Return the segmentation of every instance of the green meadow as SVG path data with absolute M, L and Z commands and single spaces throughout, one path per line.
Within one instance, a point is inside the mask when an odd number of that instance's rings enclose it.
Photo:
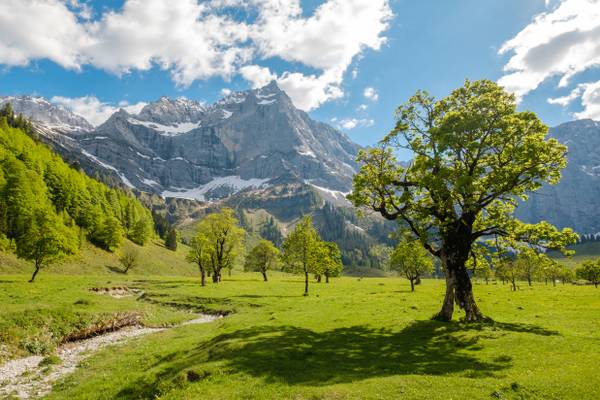
M 330 284 L 311 282 L 309 297 L 302 296 L 303 281 L 297 276 L 274 272 L 266 283 L 259 274 L 235 272 L 220 283 L 201 287 L 197 277 L 106 274 L 94 276 L 61 275 L 43 272 L 35 284 L 26 283 L 28 275 L 4 275 L 0 280 L 0 320 L 3 358 L 39 352 L 50 354 L 61 339 L 90 323 L 125 313 L 137 314 L 145 326 L 173 326 L 199 312 L 227 314 L 224 318 L 207 324 L 178 326 L 93 353 L 74 373 L 55 384 L 49 399 L 402 399 L 597 399 L 600 361 L 600 291 L 592 286 L 523 284 L 516 293 L 500 282 L 476 282 L 474 289 L 479 306 L 494 322 L 463 324 L 458 320 L 443 324 L 429 319 L 440 307 L 445 282 L 427 279 L 411 294 L 409 282 L 400 278 L 334 278 Z M 125 287 L 136 292 L 135 296 L 116 298 L 89 290 L 103 287 Z

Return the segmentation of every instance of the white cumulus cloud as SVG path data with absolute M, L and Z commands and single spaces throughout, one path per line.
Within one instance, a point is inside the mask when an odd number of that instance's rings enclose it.
M 534 17 L 532 22 L 513 38 L 504 43 L 499 52 L 501 54 L 512 54 L 504 69 L 506 74 L 498 80 L 500 84 L 520 98 L 532 91 L 549 78 L 559 77 L 559 87 L 567 87 L 571 79 L 577 74 L 600 65 L 600 0 L 563 0 L 553 7 L 553 2 L 547 3 L 549 10 Z
M 574 113 L 573 116 L 578 119 L 587 119 L 600 120 L 600 81 L 595 82 L 579 84 L 567 95 L 563 97 L 548 99 L 549 104 L 555 104 L 563 106 L 567 106 L 575 100 L 580 99 L 583 110 L 579 112 Z
M 33 60 L 48 59 L 66 68 L 77 70 L 86 64 L 120 75 L 136 71 L 145 71 L 155 67 L 168 71 L 177 85 L 187 87 L 194 81 L 219 76 L 226 80 L 239 73 L 254 85 L 275 78 L 300 109 L 311 110 L 323 103 L 343 96 L 343 77 L 353 59 L 367 49 L 379 50 L 386 40 L 384 34 L 393 15 L 388 0 L 326 0 L 309 16 L 304 15 L 300 0 L 125 0 L 120 9 L 105 9 L 96 16 L 84 3 L 73 0 L 2 0 L 0 4 L 0 64 L 11 66 L 24 66 Z M 312 73 L 304 74 L 295 69 L 274 74 L 259 63 L 273 57 L 315 69 Z M 240 7 L 248 11 L 246 20 L 235 19 L 226 10 L 230 7 Z
M 111 105 L 110 103 L 102 102 L 94 96 L 87 96 L 75 98 L 71 98 L 59 96 L 54 96 L 50 101 L 56 104 L 62 105 L 76 114 L 83 117 L 94 126 L 98 126 L 104 122 L 113 114 L 121 108 L 125 109 L 128 113 L 136 114 L 140 112 L 141 110 L 147 103 L 142 102 L 131 104 L 125 101 L 120 102 L 117 106 Z
M 367 119 L 345 118 L 341 119 L 333 118 L 332 117 L 331 122 L 339 129 L 350 130 L 354 129 L 358 127 L 369 127 L 374 125 L 374 119 Z
M 378 101 L 379 97 L 379 96 L 375 88 L 371 87 L 366 87 L 363 92 L 364 97 L 369 100 L 374 101 Z

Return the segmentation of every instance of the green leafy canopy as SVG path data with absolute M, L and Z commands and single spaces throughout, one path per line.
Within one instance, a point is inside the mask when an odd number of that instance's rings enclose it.
M 493 82 L 485 81 L 468 82 L 442 100 L 436 101 L 425 92 L 419 91 L 396 111 L 397 125 L 380 143 L 378 147 L 361 151 L 358 159 L 363 165 L 354 180 L 354 191 L 349 197 L 356 206 L 365 206 L 380 213 L 386 218 L 402 220 L 432 254 L 439 256 L 444 235 L 461 224 L 469 227 L 468 240 L 472 243 L 483 237 L 500 237 L 506 247 L 523 242 L 550 248 L 561 248 L 575 241 L 576 236 L 571 229 L 558 230 L 549 223 L 527 224 L 512 216 L 519 199 L 526 199 L 529 193 L 540 188 L 543 183 L 557 183 L 566 164 L 566 147 L 554 139 L 546 139 L 547 127 L 531 112 L 517 112 L 515 98 Z M 399 163 L 395 155 L 396 149 L 410 149 L 415 158 L 407 164 Z

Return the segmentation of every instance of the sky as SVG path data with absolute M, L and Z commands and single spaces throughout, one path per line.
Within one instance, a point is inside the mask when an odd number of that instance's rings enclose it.
M 275 79 L 296 105 L 318 120 L 334 125 L 362 145 L 372 145 L 382 138 L 394 125 L 394 110 L 420 88 L 441 98 L 468 79 L 493 79 L 517 96 L 520 110 L 534 110 L 549 127 L 581 117 L 600 120 L 600 0 L 97 0 L 0 0 L 0 95 L 30 94 L 42 96 L 69 108 L 98 126 L 121 106 L 132 113 L 161 96 L 184 97 L 211 103 L 233 91 L 259 87 Z

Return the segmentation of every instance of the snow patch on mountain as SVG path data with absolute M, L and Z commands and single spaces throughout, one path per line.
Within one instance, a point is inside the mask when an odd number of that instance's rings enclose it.
M 239 176 L 225 176 L 223 177 L 217 177 L 206 184 L 199 187 L 186 189 L 184 188 L 176 188 L 173 190 L 164 191 L 161 193 L 162 197 L 167 198 L 171 197 L 204 201 L 207 201 L 207 194 L 218 189 L 222 189 L 227 190 L 230 194 L 234 194 L 248 188 L 261 188 L 266 186 L 269 179 L 258 179 L 260 178 L 243 179 Z
M 82 154 L 83 154 L 97 164 L 101 166 L 106 169 L 114 171 L 120 178 L 125 185 L 132 189 L 137 188 L 131 182 L 125 175 L 125 174 L 120 171 L 116 168 L 102 161 L 98 158 L 85 150 L 81 150 Z
M 160 185 L 157 181 L 150 179 L 145 178 L 141 178 L 140 181 L 145 184 L 149 186 L 160 187 Z
M 190 122 L 175 123 L 172 125 L 163 125 L 155 122 L 145 121 L 138 120 L 134 118 L 129 118 L 128 121 L 129 122 L 136 125 L 141 125 L 154 130 L 160 134 L 166 136 L 175 136 L 187 133 L 201 126 L 201 122 L 192 123 Z

